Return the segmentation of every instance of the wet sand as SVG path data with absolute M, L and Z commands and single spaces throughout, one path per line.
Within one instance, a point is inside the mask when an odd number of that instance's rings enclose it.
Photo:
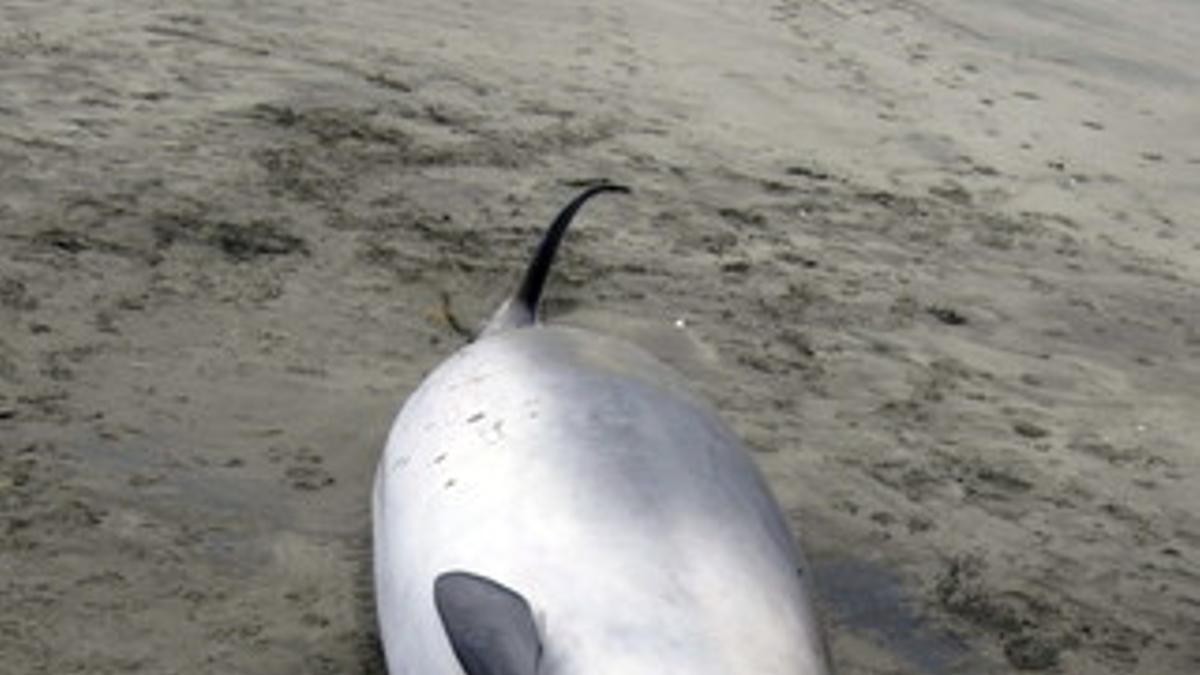
M 553 3 L 203 2 L 181 11 L 142 0 L 122 2 L 0 2 L 0 656 L 13 673 L 383 673 L 374 638 L 367 529 L 370 476 L 392 414 L 426 371 L 459 346 L 502 297 L 547 221 L 580 184 L 601 176 L 633 185 L 634 197 L 599 201 L 580 218 L 549 287 L 549 317 L 630 335 L 689 374 L 749 442 L 814 562 L 840 674 L 1039 672 L 1183 675 L 1200 671 L 1200 313 L 1200 120 L 1191 54 L 1200 39 L 1200 6 L 1181 0 L 1031 3 L 790 1 Z

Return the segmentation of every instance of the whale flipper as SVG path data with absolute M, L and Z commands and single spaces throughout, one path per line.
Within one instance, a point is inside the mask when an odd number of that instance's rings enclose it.
M 542 647 L 530 605 L 521 595 L 492 579 L 465 572 L 450 572 L 439 575 L 434 582 L 434 600 L 444 628 L 455 654 L 467 675 L 536 675 Z
M 536 321 L 538 307 L 544 286 L 563 236 L 578 210 L 592 197 L 603 192 L 629 193 L 630 189 L 625 186 L 608 183 L 601 183 L 586 189 L 568 204 L 557 216 L 545 233 L 537 250 L 530 262 L 516 292 L 497 310 L 483 330 L 482 335 L 530 325 Z

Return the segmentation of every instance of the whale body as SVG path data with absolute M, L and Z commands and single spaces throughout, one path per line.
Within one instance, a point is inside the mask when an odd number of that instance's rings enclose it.
M 736 435 L 676 372 L 633 344 L 578 328 L 542 324 L 537 317 L 538 300 L 561 236 L 583 202 L 598 193 L 625 189 L 603 184 L 581 193 L 552 224 L 516 293 L 499 309 L 478 340 L 455 353 L 433 371 L 404 404 L 393 425 L 377 469 L 373 495 L 374 564 L 378 620 L 390 675 L 824 675 L 831 672 L 811 596 L 806 563 L 767 485 Z

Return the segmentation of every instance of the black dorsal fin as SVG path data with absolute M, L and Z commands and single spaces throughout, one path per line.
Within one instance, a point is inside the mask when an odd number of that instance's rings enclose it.
M 434 600 L 445 631 L 457 658 L 467 675 L 536 675 L 542 651 L 542 647 L 530 605 L 521 595 L 492 579 L 467 572 L 456 572 L 440 574 L 434 582 Z
M 614 184 L 604 183 L 587 188 L 567 205 L 558 215 L 547 230 L 523 277 L 522 281 L 515 294 L 505 302 L 493 316 L 483 331 L 484 334 L 501 330 L 529 325 L 536 321 L 539 302 L 550 270 L 562 239 L 573 218 L 584 203 L 597 194 L 604 192 L 630 193 L 629 187 Z

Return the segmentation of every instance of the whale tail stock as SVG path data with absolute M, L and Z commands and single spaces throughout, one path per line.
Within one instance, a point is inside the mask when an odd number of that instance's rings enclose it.
M 528 266 L 520 284 L 514 294 L 504 302 L 487 323 L 481 335 L 531 325 L 536 322 L 538 307 L 546 281 L 564 234 L 578 211 L 589 200 L 600 193 L 609 192 L 629 193 L 630 189 L 626 186 L 609 183 L 601 183 L 587 188 L 563 208 L 547 230 Z

